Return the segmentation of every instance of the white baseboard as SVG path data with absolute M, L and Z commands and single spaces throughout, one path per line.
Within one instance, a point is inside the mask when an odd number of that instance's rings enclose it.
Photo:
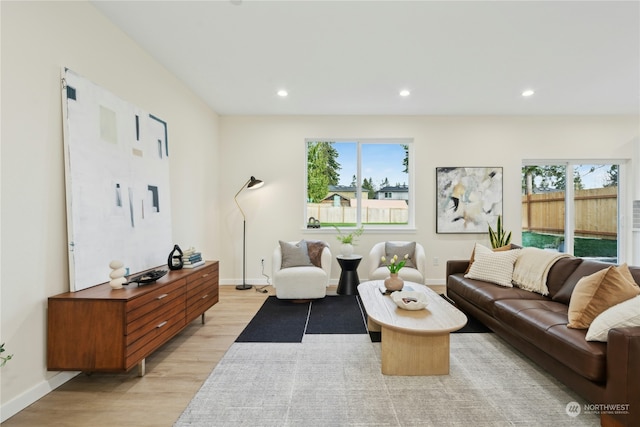
M 80 372 L 73 371 L 75 372 L 61 372 L 48 380 L 43 381 L 29 390 L 5 403 L 0 408 L 0 422 L 3 422 L 35 402 L 55 389 L 78 375 Z

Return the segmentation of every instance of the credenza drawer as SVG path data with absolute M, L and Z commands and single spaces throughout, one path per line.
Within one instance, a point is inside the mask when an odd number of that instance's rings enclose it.
M 138 339 L 126 347 L 126 358 L 127 369 L 134 365 L 140 360 L 152 353 L 156 349 L 167 341 L 184 328 L 185 322 L 184 311 L 167 318 L 156 324 L 148 331 Z
M 193 274 L 188 277 L 187 278 L 188 289 L 194 288 L 200 285 L 205 282 L 211 283 L 214 280 L 217 285 L 218 271 L 218 264 L 216 263 L 211 265 L 207 265 Z
M 175 297 L 163 305 L 156 308 L 131 322 L 127 323 L 126 334 L 126 345 L 129 345 L 140 338 L 140 337 L 157 328 L 157 325 L 161 325 L 169 319 L 180 313 L 184 316 L 185 310 L 185 294 L 181 293 L 173 296 Z
M 218 265 L 214 264 L 206 268 L 199 274 L 190 276 L 187 280 L 187 298 L 186 323 L 190 322 L 195 319 L 216 303 L 218 302 Z
M 185 279 L 180 279 L 145 294 L 137 298 L 130 300 L 127 304 L 127 323 L 130 323 L 152 311 L 158 309 L 167 304 L 171 303 L 173 299 L 177 298 L 185 293 Z M 146 285 L 150 286 L 154 285 Z
M 218 288 L 209 287 L 199 294 L 191 296 L 188 301 L 186 319 L 187 323 L 192 321 L 202 314 L 216 303 L 218 302 Z

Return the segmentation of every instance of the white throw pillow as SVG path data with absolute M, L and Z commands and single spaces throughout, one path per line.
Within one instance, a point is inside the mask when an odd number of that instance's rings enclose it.
M 464 277 L 467 278 L 485 281 L 506 287 L 513 287 L 511 282 L 513 273 L 514 265 L 520 251 L 519 249 L 500 252 L 477 253 L 469 271 Z
M 609 329 L 623 327 L 640 326 L 640 295 L 634 297 L 609 308 L 598 315 L 593 321 L 589 327 L 586 336 L 586 341 L 596 341 L 607 342 Z

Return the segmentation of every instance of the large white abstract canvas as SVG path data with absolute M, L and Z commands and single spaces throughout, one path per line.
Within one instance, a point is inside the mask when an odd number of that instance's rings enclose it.
M 66 68 L 63 72 L 63 98 L 64 144 L 66 168 L 68 244 L 70 275 L 70 290 L 75 291 L 109 281 L 109 263 L 113 260 L 121 260 L 131 273 L 166 264 L 167 257 L 172 248 L 169 182 L 169 154 L 167 124 L 162 120 L 134 106 Z

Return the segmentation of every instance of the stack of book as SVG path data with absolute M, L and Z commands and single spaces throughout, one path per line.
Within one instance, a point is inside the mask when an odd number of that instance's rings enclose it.
M 202 265 L 206 262 L 202 258 L 202 254 L 194 249 L 196 248 L 191 247 L 183 252 L 182 258 L 183 264 L 183 268 L 194 268 L 198 266 Z

